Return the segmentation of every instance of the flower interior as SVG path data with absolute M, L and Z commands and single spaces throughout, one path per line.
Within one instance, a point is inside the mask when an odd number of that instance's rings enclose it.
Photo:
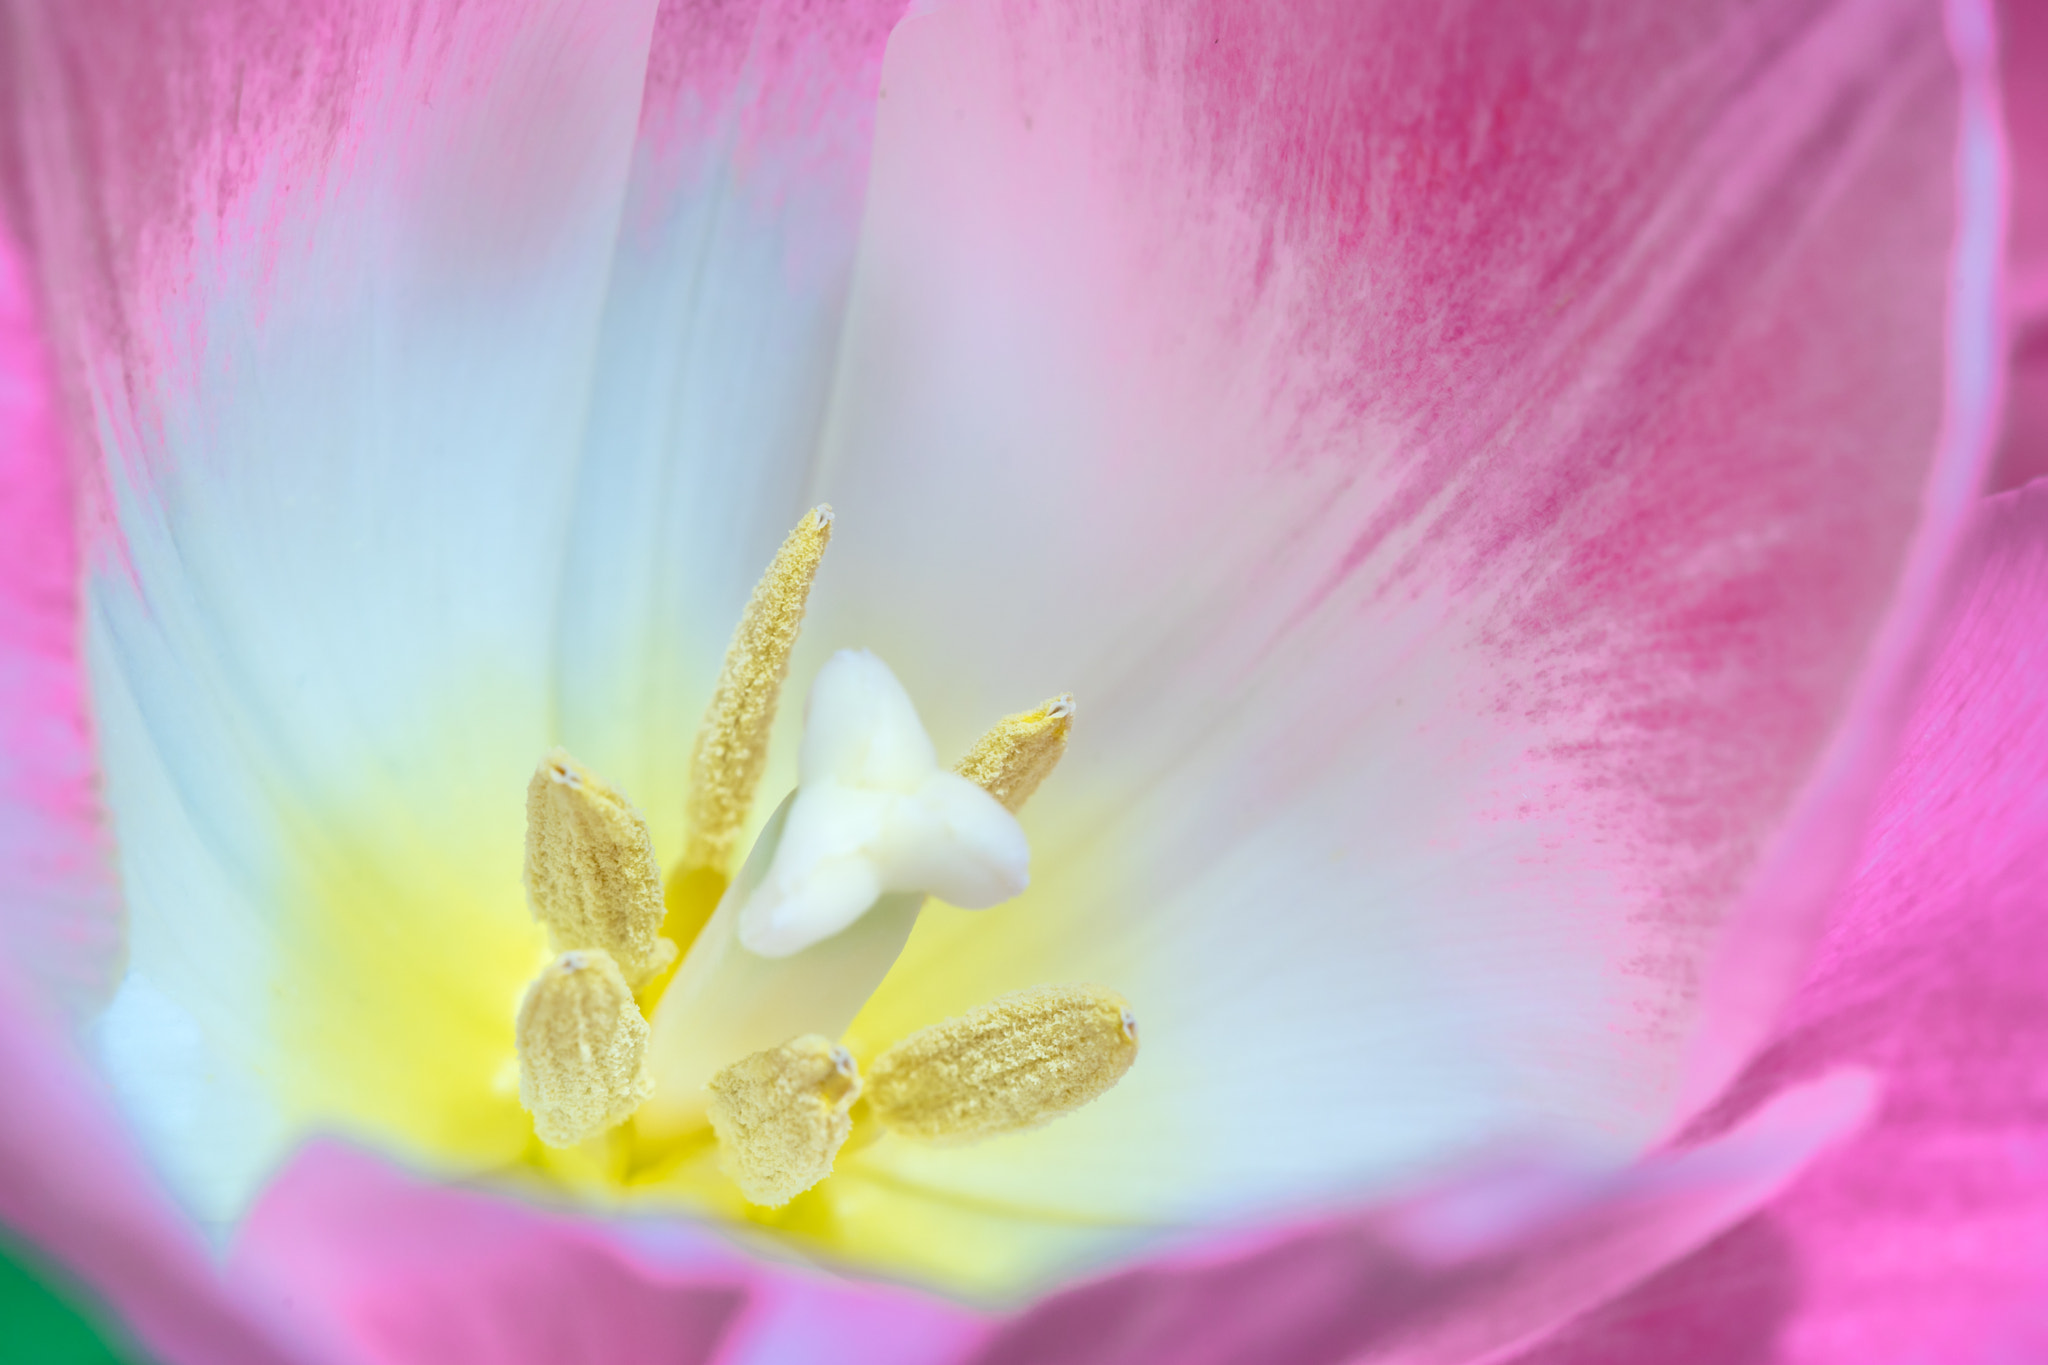
M 942 766 L 909 698 L 886 665 L 868 651 L 842 650 L 825 663 L 809 693 L 796 787 L 773 813 L 743 861 L 737 856 L 764 772 L 781 686 L 833 523 L 829 507 L 808 512 L 767 569 L 741 617 L 691 755 L 685 843 L 665 865 L 632 799 L 559 747 L 542 756 L 527 789 L 524 890 L 538 934 L 512 941 L 502 928 L 517 906 L 470 904 L 452 923 L 498 917 L 473 965 L 478 983 L 524 982 L 497 1017 L 407 999 L 403 963 L 380 962 L 374 978 L 398 998 L 375 1010 L 388 1066 L 417 1080 L 394 1088 L 389 1071 L 363 1091 L 397 1097 L 400 1111 L 352 1116 L 387 1136 L 394 1121 L 425 1157 L 469 1170 L 510 1169 L 586 1200 L 648 1202 L 776 1231 L 783 1241 L 837 1258 L 868 1259 L 898 1240 L 919 1241 L 903 1192 L 861 1178 L 863 1157 L 885 1143 L 961 1144 L 997 1140 L 1050 1123 L 1109 1092 L 1136 1058 L 1139 1028 L 1130 1003 L 1097 983 L 1045 983 L 915 1029 L 862 1027 L 862 1009 L 895 965 L 928 895 L 968 911 L 992 907 L 1025 889 L 1030 852 L 1015 815 L 1060 762 L 1074 715 L 1068 695 L 1000 720 L 950 769 Z M 332 1049 L 314 1039 L 310 1073 L 333 1077 Z M 343 933 L 330 960 L 345 973 L 353 950 Z M 343 927 L 358 919 L 344 903 L 320 919 Z M 374 880 L 341 880 L 355 894 L 376 894 Z M 328 1084 L 319 1106 L 332 1115 L 338 1092 Z

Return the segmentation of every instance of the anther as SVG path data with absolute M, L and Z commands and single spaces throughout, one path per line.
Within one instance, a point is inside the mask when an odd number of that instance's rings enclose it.
M 1066 750 L 1075 706 L 1071 694 L 1062 694 L 1034 710 L 1005 717 L 989 730 L 957 765 L 954 771 L 983 787 L 1015 814 L 1057 765 Z
M 709 1082 L 709 1115 L 728 1172 L 750 1203 L 778 1207 L 832 1174 L 834 1158 L 853 1130 L 849 1113 L 862 1088 L 853 1056 L 824 1037 L 809 1035 L 746 1057 L 718 1071 Z
M 901 1136 L 956 1143 L 1031 1129 L 1076 1110 L 1110 1090 L 1134 1062 L 1138 1047 L 1136 1017 L 1123 997 L 1095 985 L 1041 987 L 1007 995 L 966 1014 L 912 1034 L 884 1052 L 869 1069 L 867 1101 L 884 1127 Z
M 729 873 L 735 841 L 749 814 L 767 756 L 768 741 L 789 659 L 803 621 L 809 592 L 830 537 L 834 514 L 828 504 L 809 511 L 788 536 L 754 590 L 728 646 L 721 674 L 694 743 L 689 776 L 686 842 L 675 871 L 680 878 L 700 868 Z
M 524 878 L 532 913 L 547 928 L 556 951 L 597 947 L 608 953 L 630 985 L 638 987 L 675 957 L 676 945 L 659 935 L 664 913 L 657 864 L 644 818 L 622 795 L 558 747 L 544 757 L 529 784 Z
M 520 1101 L 534 1119 L 536 1133 L 544 1144 L 558 1148 L 571 1147 L 624 1121 L 653 1089 L 643 1067 L 649 1032 L 616 961 L 600 948 L 565 952 L 530 985 L 519 1012 L 516 1033 L 520 1070 Z

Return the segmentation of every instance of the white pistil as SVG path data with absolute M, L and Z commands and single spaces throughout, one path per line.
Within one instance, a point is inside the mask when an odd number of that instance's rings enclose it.
M 652 1017 L 649 1064 L 657 1089 L 635 1118 L 641 1134 L 657 1139 L 686 1131 L 705 1121 L 707 1096 L 704 1087 L 714 1073 L 739 1058 L 777 1046 L 800 1034 L 841 1037 L 899 956 L 925 898 L 915 893 L 885 896 L 847 929 L 788 957 L 767 958 L 745 950 L 735 932 L 739 904 L 762 879 L 781 841 L 791 801 L 786 801 L 767 824 L 733 884 L 695 941 Z
M 877 657 L 865 651 L 840 651 L 822 669 L 809 695 L 798 785 L 772 864 L 738 909 L 737 934 L 745 949 L 768 958 L 789 956 L 847 928 L 887 892 L 922 892 L 967 909 L 986 908 L 1017 895 L 1027 885 L 1029 852 L 1022 829 L 998 800 L 972 781 L 940 767 L 933 746 L 900 683 Z

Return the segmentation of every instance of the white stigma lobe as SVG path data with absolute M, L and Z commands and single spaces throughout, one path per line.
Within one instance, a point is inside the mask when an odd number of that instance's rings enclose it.
M 765 957 L 787 957 L 848 927 L 885 893 L 922 892 L 965 909 L 987 908 L 1022 892 L 1028 881 L 1029 850 L 1020 826 L 1005 807 L 975 782 L 939 767 L 935 750 L 901 684 L 875 655 L 850 649 L 833 655 L 810 689 L 799 767 L 799 785 L 770 868 L 739 909 L 736 934 L 743 948 Z

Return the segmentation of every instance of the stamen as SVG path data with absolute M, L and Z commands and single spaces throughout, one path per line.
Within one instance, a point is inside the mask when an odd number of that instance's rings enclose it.
M 1041 987 L 1008 995 L 958 1017 L 919 1031 L 884 1052 L 870 1069 L 867 1098 L 881 1124 L 895 1134 L 956 1144 L 1034 1128 L 1076 1110 L 1109 1090 L 1134 1062 L 1138 1046 L 1136 1017 L 1123 997 L 1094 985 Z
M 1072 694 L 1062 694 L 1034 710 L 1007 716 L 990 729 L 957 765 L 954 771 L 983 787 L 1014 815 L 1052 771 L 1066 751 L 1074 708 Z
M 709 1115 L 729 1173 L 750 1203 L 778 1207 L 832 1174 L 834 1159 L 853 1129 L 849 1113 L 862 1088 L 853 1056 L 824 1037 L 809 1035 L 744 1058 L 722 1069 L 709 1081 Z
M 566 951 L 533 982 L 521 1006 L 516 1027 L 522 1105 L 534 1116 L 536 1134 L 550 1147 L 569 1148 L 626 1120 L 653 1088 L 643 1066 L 649 1032 L 616 961 L 600 948 Z
M 543 758 L 528 788 L 525 884 L 534 917 L 547 927 L 555 950 L 594 948 L 605 950 L 628 982 L 637 987 L 675 958 L 675 944 L 658 936 L 664 914 L 658 868 L 645 821 L 626 798 L 558 747 Z
M 734 843 L 748 816 L 764 766 L 779 694 L 802 622 L 810 589 L 830 536 L 834 513 L 828 504 L 812 509 L 788 536 L 757 585 L 728 646 L 721 675 L 699 731 L 691 758 L 686 842 L 674 874 L 681 879 L 697 869 L 712 869 L 724 877 L 730 870 Z

